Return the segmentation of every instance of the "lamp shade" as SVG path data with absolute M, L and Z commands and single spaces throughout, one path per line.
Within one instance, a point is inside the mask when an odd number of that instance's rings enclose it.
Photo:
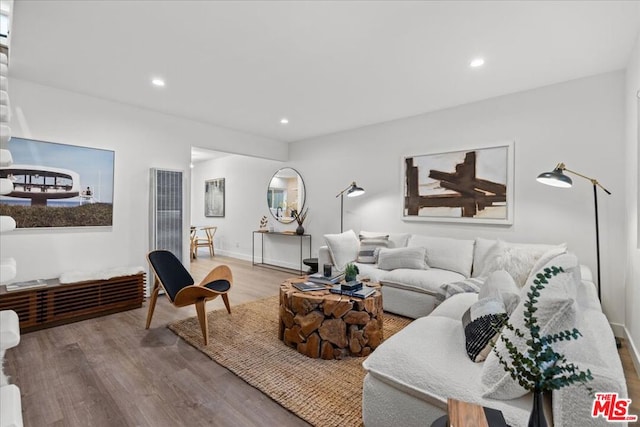
M 365 190 L 357 185 L 354 180 L 349 188 L 346 193 L 347 193 L 347 197 L 356 197 L 364 194 Z
M 537 181 L 544 184 L 557 187 L 567 188 L 572 186 L 572 179 L 568 176 L 564 174 L 562 169 L 557 168 L 553 170 L 554 171 L 541 173 L 537 178 Z

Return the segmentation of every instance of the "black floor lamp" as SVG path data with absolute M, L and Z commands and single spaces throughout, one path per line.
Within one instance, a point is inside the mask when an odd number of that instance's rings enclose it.
M 341 234 L 343 231 L 343 204 L 344 194 L 346 193 L 347 197 L 356 197 L 364 194 L 365 190 L 361 187 L 357 186 L 354 180 L 349 186 L 337 194 L 336 198 L 340 196 L 341 207 L 340 230 Z
M 592 183 L 593 188 L 595 215 L 596 243 L 597 278 L 598 287 L 597 288 L 599 301 L 601 301 L 601 285 L 600 262 L 599 233 L 598 206 L 597 187 L 599 187 L 609 195 L 612 193 L 601 185 L 596 179 L 588 177 L 579 173 L 566 168 L 565 163 L 559 163 L 553 171 L 541 173 L 537 178 L 537 181 L 552 186 L 567 188 L 572 186 L 572 182 L 571 178 L 563 173 L 565 171 L 588 180 Z

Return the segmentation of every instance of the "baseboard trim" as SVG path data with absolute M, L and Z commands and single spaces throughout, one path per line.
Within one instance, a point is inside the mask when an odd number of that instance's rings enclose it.
M 216 249 L 216 253 L 220 255 L 252 262 L 252 257 L 246 254 L 242 253 Z M 289 262 L 278 260 L 264 260 L 267 262 L 275 265 L 281 268 L 292 270 L 299 271 L 300 267 L 300 263 L 294 264 Z M 305 272 L 307 268 L 303 263 L 302 268 L 303 272 Z M 256 257 L 255 261 L 257 262 L 261 260 L 261 258 Z
M 640 353 L 638 348 L 635 344 L 632 338 L 630 333 L 626 327 L 624 327 L 624 337 L 627 344 L 628 342 L 628 348 L 637 374 L 640 379 Z

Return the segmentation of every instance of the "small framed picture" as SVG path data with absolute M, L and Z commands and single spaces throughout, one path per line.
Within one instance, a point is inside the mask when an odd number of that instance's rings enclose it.
M 205 181 L 205 217 L 225 217 L 225 178 L 214 179 Z

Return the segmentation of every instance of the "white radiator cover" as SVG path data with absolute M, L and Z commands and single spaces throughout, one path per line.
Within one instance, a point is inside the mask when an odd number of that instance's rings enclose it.
M 183 171 L 151 168 L 150 189 L 150 250 L 162 249 L 171 251 L 178 259 L 182 260 L 183 250 L 184 210 L 184 186 Z

